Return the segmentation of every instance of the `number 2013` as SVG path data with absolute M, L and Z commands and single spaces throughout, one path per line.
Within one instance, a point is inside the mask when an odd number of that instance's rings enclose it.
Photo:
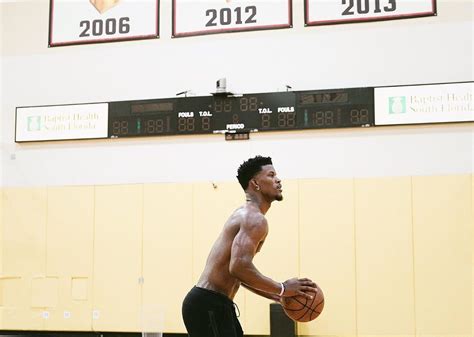
M 219 11 L 215 9 L 206 9 L 206 17 L 210 17 L 209 21 L 208 21 L 205 26 L 210 27 L 218 26 L 218 22 L 221 25 L 229 25 L 233 23 L 238 24 L 243 24 L 256 23 L 257 21 L 255 17 L 257 13 L 257 6 L 248 6 L 244 8 L 245 14 L 247 14 L 245 21 L 243 21 L 242 14 L 242 7 L 236 7 L 233 11 L 229 8 L 223 8 Z M 232 16 L 234 11 L 235 15 L 235 18 Z
M 366 14 L 371 11 L 370 0 L 342 0 L 342 5 L 348 5 L 342 13 L 342 15 L 354 15 L 355 13 L 353 9 L 355 7 L 358 14 Z M 373 13 L 381 13 L 383 8 L 383 12 L 392 12 L 396 10 L 396 0 L 383 0 L 387 2 L 387 5 L 382 8 L 381 4 L 381 0 L 374 0 L 374 4 Z

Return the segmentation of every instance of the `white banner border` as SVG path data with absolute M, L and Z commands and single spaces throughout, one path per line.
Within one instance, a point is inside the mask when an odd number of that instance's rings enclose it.
M 309 0 L 304 0 L 304 17 L 305 27 L 310 26 L 335 25 L 335 24 L 358 23 L 380 21 L 388 21 L 393 20 L 414 18 L 432 16 L 437 16 L 437 5 L 436 0 L 432 0 L 432 11 L 428 12 L 424 12 L 407 14 L 390 15 L 359 18 L 333 20 L 315 21 L 311 21 L 309 17 Z
M 49 9 L 48 39 L 48 47 L 56 47 L 76 45 L 94 44 L 101 43 L 120 42 L 137 40 L 156 39 L 160 37 L 159 24 L 160 26 L 160 0 L 156 0 L 156 32 L 152 34 L 144 35 L 139 35 L 126 37 L 106 38 L 95 39 L 82 41 L 53 42 L 53 22 L 54 0 L 50 0 Z
M 289 28 L 293 28 L 293 0 L 288 0 L 288 23 L 262 26 L 258 26 L 237 28 L 225 28 L 212 30 L 208 30 L 177 33 L 176 30 L 176 0 L 172 0 L 172 33 L 171 38 L 177 38 L 184 37 L 205 35 L 226 33 L 241 32 L 264 30 L 282 29 Z

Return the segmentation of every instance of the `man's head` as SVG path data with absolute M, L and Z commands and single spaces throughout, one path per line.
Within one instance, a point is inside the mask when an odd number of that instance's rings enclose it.
M 277 176 L 270 157 L 257 156 L 246 161 L 239 167 L 237 178 L 244 191 L 248 192 L 252 191 L 258 193 L 267 198 L 272 199 L 269 201 L 278 200 L 278 201 L 283 200 L 281 186 L 281 180 Z

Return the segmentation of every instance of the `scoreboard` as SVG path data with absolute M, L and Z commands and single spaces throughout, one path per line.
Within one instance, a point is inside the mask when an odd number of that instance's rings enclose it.
M 109 137 L 131 137 L 186 134 L 201 134 L 223 132 L 271 131 L 282 130 L 315 129 L 369 126 L 373 125 L 374 117 L 373 88 L 359 88 L 355 89 L 345 89 L 310 91 L 261 93 L 238 95 L 221 95 L 133 101 L 115 102 L 110 103 L 109 114 Z
M 450 83 L 384 87 L 372 87 L 257 93 L 240 94 L 218 93 L 207 96 L 182 97 L 49 106 L 23 107 L 16 107 L 15 134 L 15 142 L 25 142 L 59 140 L 138 137 L 226 133 L 226 139 L 248 139 L 248 133 L 256 131 L 261 132 L 316 129 L 350 128 L 376 126 L 464 122 L 474 122 L 474 109 L 473 104 L 474 82 Z

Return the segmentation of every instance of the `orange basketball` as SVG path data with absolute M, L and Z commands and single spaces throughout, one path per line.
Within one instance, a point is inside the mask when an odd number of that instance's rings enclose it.
M 321 289 L 317 287 L 317 294 L 311 293 L 313 296 L 313 300 L 300 295 L 292 297 L 286 297 L 282 298 L 281 303 L 286 315 L 295 321 L 302 322 L 307 322 L 311 321 L 315 319 L 319 316 L 322 311 L 324 307 L 324 295 Z

